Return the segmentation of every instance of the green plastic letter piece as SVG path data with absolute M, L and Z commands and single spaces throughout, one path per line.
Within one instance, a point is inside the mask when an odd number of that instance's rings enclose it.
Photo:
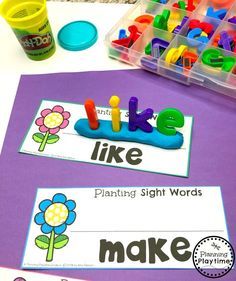
M 172 108 L 167 108 L 159 113 L 157 120 L 157 130 L 161 133 L 165 135 L 172 136 L 176 134 L 176 127 L 180 128 L 184 126 L 184 115 L 178 109 Z
M 145 48 L 145 54 L 147 55 L 151 55 L 151 42 L 147 44 Z
M 214 67 L 222 67 L 223 63 L 222 61 L 217 62 L 213 62 L 213 59 L 222 58 L 222 52 L 220 50 L 211 48 L 206 50 L 203 53 L 202 58 L 202 62 L 207 65 Z
M 202 61 L 203 63 L 212 67 L 221 67 L 222 70 L 226 72 L 230 72 L 236 63 L 236 59 L 233 57 L 227 56 L 223 56 L 222 52 L 220 50 L 211 48 L 204 51 L 202 57 Z
M 224 62 L 222 68 L 223 71 L 230 72 L 235 65 L 236 63 L 236 59 L 233 57 L 226 56 L 228 57 L 224 57 Z
M 169 21 L 170 14 L 170 10 L 166 9 L 164 9 L 162 13 L 162 15 L 167 23 L 168 19 Z
M 163 24 L 163 19 L 161 15 L 156 15 L 153 22 L 153 25 L 155 28 L 164 29 L 162 28 Z
M 183 1 L 179 1 L 178 4 L 180 9 L 185 10 L 186 10 L 186 3 Z
M 168 26 L 167 26 L 170 15 L 170 10 L 166 9 L 164 11 L 163 9 L 162 15 L 156 15 L 153 22 L 153 26 L 156 28 L 158 28 L 164 30 L 168 30 Z

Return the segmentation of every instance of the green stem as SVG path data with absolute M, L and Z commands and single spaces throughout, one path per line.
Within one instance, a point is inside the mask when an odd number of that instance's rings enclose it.
M 46 261 L 49 262 L 51 262 L 53 260 L 54 246 L 55 233 L 56 232 L 52 231 L 50 236 L 49 247 L 47 253 Z
M 49 136 L 49 131 L 47 131 L 41 144 L 38 151 L 43 152 L 47 143 L 47 140 Z

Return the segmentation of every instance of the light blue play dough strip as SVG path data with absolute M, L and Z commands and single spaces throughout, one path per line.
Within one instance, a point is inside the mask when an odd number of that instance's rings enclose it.
M 167 136 L 161 133 L 155 128 L 153 128 L 153 132 L 149 133 L 143 131 L 139 129 L 135 131 L 129 131 L 127 122 L 121 122 L 121 130 L 118 132 L 113 132 L 112 129 L 111 121 L 105 120 L 99 120 L 99 128 L 96 130 L 92 130 L 89 126 L 88 119 L 79 119 L 76 123 L 74 127 L 78 134 L 88 138 L 99 139 L 106 139 L 114 141 L 123 141 L 140 143 L 162 148 L 167 149 L 178 149 L 182 147 L 183 141 L 183 135 L 178 132 L 173 136 Z

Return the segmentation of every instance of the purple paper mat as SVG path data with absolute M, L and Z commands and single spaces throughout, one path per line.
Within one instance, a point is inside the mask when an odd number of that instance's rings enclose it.
M 171 81 L 152 75 L 141 70 L 128 71 L 116 71 L 22 76 L 18 90 L 0 160 L 0 230 L 0 265 L 19 269 L 21 262 L 37 187 L 54 187 L 107 186 L 184 186 L 221 185 L 230 239 L 235 249 L 236 241 L 236 118 L 236 100 L 231 99 L 195 86 L 187 87 Z M 94 99 L 96 104 L 102 106 L 107 106 L 111 94 L 118 94 L 121 99 L 121 108 L 127 108 L 129 98 L 134 95 L 138 97 L 140 110 L 151 106 L 156 112 L 168 107 L 177 107 L 186 115 L 194 115 L 194 120 L 192 147 L 189 178 L 184 178 L 110 167 L 21 154 L 17 152 L 23 140 L 42 99 L 82 103 L 89 97 Z M 195 270 L 46 270 L 42 272 L 77 278 L 104 281 L 133 280 L 164 281 L 207 280 L 202 276 Z M 234 281 L 236 277 L 235 270 L 220 279 Z

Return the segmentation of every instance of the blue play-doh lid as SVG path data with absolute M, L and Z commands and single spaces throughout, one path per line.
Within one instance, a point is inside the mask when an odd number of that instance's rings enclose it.
M 90 47 L 94 44 L 96 43 L 98 36 L 97 28 L 91 23 L 87 21 L 75 21 L 70 23 L 69 23 L 61 28 L 58 34 L 58 40 L 61 47 L 67 50 L 74 51 L 78 51 L 86 49 Z

